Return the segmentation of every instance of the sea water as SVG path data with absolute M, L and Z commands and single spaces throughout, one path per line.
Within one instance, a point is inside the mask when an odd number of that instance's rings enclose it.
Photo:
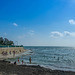
M 61 47 L 47 46 L 25 46 L 23 47 L 29 51 L 27 53 L 23 53 L 19 56 L 20 64 L 21 64 L 22 59 L 24 62 L 24 64 L 29 64 L 29 59 L 31 56 L 32 62 L 31 60 L 33 66 L 34 65 L 38 65 L 48 68 L 55 70 L 62 70 L 71 71 L 75 71 L 75 48 L 73 47 Z M 16 59 L 12 59 L 11 61 L 17 61 L 18 58 L 14 58 Z

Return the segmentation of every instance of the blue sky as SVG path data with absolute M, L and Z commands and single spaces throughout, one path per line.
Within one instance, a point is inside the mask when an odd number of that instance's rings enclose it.
M 75 46 L 75 41 L 74 43 L 75 39 L 75 0 L 0 0 L 0 37 L 4 37 L 4 38 L 6 37 L 11 40 L 13 40 L 15 44 L 17 44 L 16 40 L 17 42 L 18 40 L 18 44 L 22 44 L 26 46 Z

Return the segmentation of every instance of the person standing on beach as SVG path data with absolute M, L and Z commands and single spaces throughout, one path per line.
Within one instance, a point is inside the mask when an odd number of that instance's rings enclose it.
M 15 51 L 13 51 L 13 58 L 15 55 Z
M 19 57 L 18 59 L 18 64 L 19 62 Z
M 22 59 L 22 63 L 23 65 L 23 61 Z
M 11 51 L 9 51 L 9 54 L 11 54 Z
M 59 56 L 57 60 L 59 61 Z
M 30 65 L 31 63 L 31 56 L 29 59 Z

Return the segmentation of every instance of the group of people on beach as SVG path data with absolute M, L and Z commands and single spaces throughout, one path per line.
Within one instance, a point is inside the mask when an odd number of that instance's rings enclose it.
M 15 51 L 11 52 L 10 50 L 9 53 L 6 51 L 2 51 L 2 55 L 6 55 L 10 54 L 11 56 L 12 52 L 14 57 L 15 55 Z
M 8 55 L 7 51 L 4 52 L 3 50 L 2 55 Z
M 31 64 L 31 56 L 29 59 L 29 63 Z M 19 58 L 18 59 L 18 63 L 20 63 Z M 22 61 L 22 65 L 24 63 L 23 59 Z M 17 64 L 15 60 L 14 64 Z

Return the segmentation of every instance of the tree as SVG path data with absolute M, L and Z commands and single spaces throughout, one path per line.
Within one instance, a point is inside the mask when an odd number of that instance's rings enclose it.
M 4 41 L 3 38 L 4 37 L 0 37 L 0 43 L 2 46 Z
M 10 41 L 6 38 L 3 39 L 3 37 L 0 37 L 0 45 L 13 45 L 14 43 L 14 42 L 10 40 Z
M 9 40 L 6 38 L 4 38 L 4 45 L 8 45 L 9 44 Z
M 14 44 L 13 41 L 9 41 L 9 45 L 13 45 Z

